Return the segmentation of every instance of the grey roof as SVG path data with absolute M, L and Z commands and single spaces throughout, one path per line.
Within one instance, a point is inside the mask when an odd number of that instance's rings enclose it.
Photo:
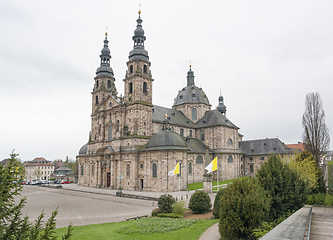
M 81 147 L 79 151 L 79 155 L 85 155 L 87 152 L 87 148 L 88 144 L 87 143 L 85 144 Z
M 239 142 L 239 148 L 245 152 L 245 155 L 251 156 L 252 155 L 260 155 L 281 154 L 289 154 L 294 152 L 289 148 L 277 138 L 274 138 L 270 139 L 266 138 L 266 139 L 243 141 Z
M 165 119 L 165 115 L 166 113 L 170 124 L 173 125 L 181 126 L 191 128 L 195 128 L 195 124 L 190 120 L 180 111 L 163 107 L 155 105 L 154 105 L 153 109 L 152 120 L 153 122 L 162 123 Z
M 199 88 L 196 86 L 186 86 L 178 92 L 178 94 L 175 99 L 174 102 L 174 106 L 183 104 L 188 103 L 202 103 L 210 105 L 208 98 L 202 89 L 203 88 Z
M 174 101 L 174 106 L 183 104 L 188 103 L 202 103 L 210 105 L 208 98 L 202 89 L 195 86 L 194 79 L 194 73 L 190 66 L 190 68 L 187 74 L 187 86 L 180 90 Z
M 61 173 L 61 172 L 65 174 L 65 172 L 68 174 L 74 174 L 74 173 L 70 168 L 66 167 L 60 167 L 54 171 L 56 174 Z
M 188 150 L 192 153 L 205 153 L 206 151 L 206 146 L 203 142 L 196 138 L 188 138 L 186 139 L 187 145 Z M 209 152 L 211 152 L 211 149 L 209 149 Z
M 176 150 L 187 150 L 187 146 L 186 142 L 183 137 L 182 137 L 178 134 L 169 130 L 165 130 L 153 135 L 148 142 L 146 150 L 165 150 L 169 149 Z
M 233 123 L 217 110 L 212 110 L 210 111 L 206 111 L 204 116 L 195 124 L 197 128 L 205 127 L 218 126 L 226 126 L 239 129 L 236 125 L 233 124 Z

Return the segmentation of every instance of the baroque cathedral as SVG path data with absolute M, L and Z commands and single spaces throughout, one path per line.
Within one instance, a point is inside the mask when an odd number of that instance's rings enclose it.
M 172 109 L 152 104 L 153 83 L 148 52 L 144 45 L 146 39 L 139 10 L 139 15 L 133 38 L 134 45 L 129 55 L 124 83 L 124 96 L 118 96 L 113 70 L 110 66 L 111 57 L 106 33 L 103 47 L 100 57 L 100 65 L 97 69 L 92 94 L 91 130 L 88 143 L 82 146 L 77 157 L 78 167 L 78 184 L 85 186 L 115 189 L 121 187 L 127 190 L 135 190 L 169 192 L 178 191 L 179 181 L 176 176 L 168 176 L 168 172 L 172 171 L 178 162 L 180 166 L 180 189 L 186 189 L 188 183 L 201 182 L 203 178 L 204 168 L 217 156 L 219 171 L 213 173 L 215 178 L 218 173 L 220 179 L 230 179 L 243 175 L 252 175 L 262 162 L 267 159 L 272 151 L 261 148 L 257 154 L 253 147 L 257 144 L 265 146 L 274 147 L 276 153 L 287 151 L 284 144 L 277 139 L 268 139 L 242 142 L 242 135 L 238 132 L 239 128 L 226 117 L 226 108 L 221 95 L 218 99 L 219 104 L 217 108 L 212 110 L 208 97 L 203 90 L 195 85 L 195 77 L 191 66 L 187 73 L 187 85 L 177 92 Z M 246 151 L 241 150 L 242 145 Z

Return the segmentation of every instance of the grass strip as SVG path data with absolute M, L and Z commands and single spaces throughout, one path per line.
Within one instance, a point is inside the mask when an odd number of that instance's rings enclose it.
M 157 218 L 148 217 L 150 218 L 139 219 L 140 221 L 135 220 L 112 223 L 96 224 L 92 225 L 78 226 L 74 227 L 73 235 L 70 240 L 77 240 L 100 239 L 98 240 L 110 239 L 114 240 L 121 239 L 145 239 L 150 240 L 169 239 L 178 240 L 182 239 L 197 240 L 203 233 L 203 232 L 214 224 L 218 222 L 218 219 L 198 220 L 190 224 L 189 220 L 184 219 L 183 227 L 176 230 L 171 230 L 178 224 L 180 219 L 165 219 L 166 221 L 161 225 L 161 220 Z M 61 239 L 61 235 L 65 234 L 67 228 L 60 228 L 55 230 L 59 239 Z M 144 231 L 132 232 L 138 229 L 138 223 Z M 157 229 L 156 232 L 152 232 L 147 229 Z

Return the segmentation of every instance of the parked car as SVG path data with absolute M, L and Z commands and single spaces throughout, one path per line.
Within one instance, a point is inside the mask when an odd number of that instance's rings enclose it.
M 71 182 L 66 180 L 61 180 L 61 184 L 69 184 Z

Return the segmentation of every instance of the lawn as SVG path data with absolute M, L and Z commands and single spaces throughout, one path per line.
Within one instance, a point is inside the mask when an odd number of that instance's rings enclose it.
M 189 191 L 200 189 L 203 189 L 203 183 L 201 182 L 197 182 L 199 183 L 188 184 L 187 187 Z M 235 179 L 231 179 L 229 180 L 219 181 L 219 184 L 217 184 L 217 181 L 213 181 L 213 186 L 213 190 L 217 190 L 217 187 L 214 187 L 215 186 L 219 185 L 232 183 Z M 243 177 L 238 178 L 240 179 Z
M 110 223 L 80 226 L 74 227 L 72 240 L 99 239 L 99 240 L 110 239 L 114 240 L 121 239 L 152 239 L 156 240 L 163 239 L 190 239 L 197 240 L 207 228 L 218 222 L 218 219 L 209 219 L 205 220 L 193 219 L 184 219 L 156 218 L 150 217 L 136 220 Z M 56 231 L 60 240 L 62 235 L 66 233 L 67 228 L 56 229 Z

